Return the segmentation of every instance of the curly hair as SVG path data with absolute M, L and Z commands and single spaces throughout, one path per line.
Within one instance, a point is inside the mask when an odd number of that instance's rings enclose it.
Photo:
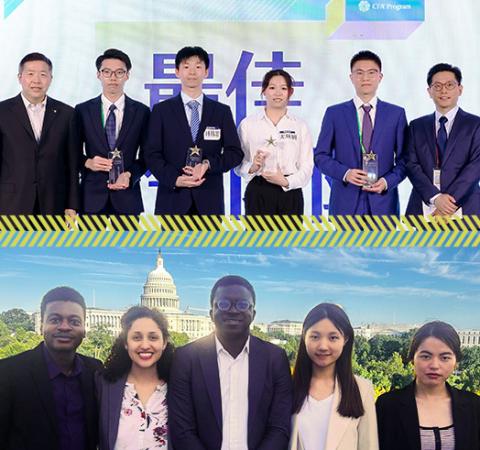
M 132 362 L 125 347 L 128 332 L 135 320 L 143 318 L 150 318 L 157 324 L 161 331 L 163 338 L 167 343 L 161 357 L 156 363 L 158 378 L 168 382 L 169 379 L 170 369 L 174 351 L 174 346 L 169 342 L 168 323 L 164 315 L 158 311 L 142 306 L 135 306 L 127 310 L 121 319 L 122 331 L 115 341 L 105 364 L 105 368 L 103 375 L 106 380 L 111 382 L 115 382 L 130 371 Z

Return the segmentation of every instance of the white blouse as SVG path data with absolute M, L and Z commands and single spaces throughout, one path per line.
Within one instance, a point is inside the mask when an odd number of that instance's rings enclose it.
M 242 176 L 248 182 L 259 173 L 248 174 L 257 150 L 261 150 L 269 154 L 266 160 L 264 170 L 274 171 L 278 165 L 283 175 L 288 175 L 289 187 L 284 189 L 284 191 L 305 187 L 311 179 L 313 171 L 313 148 L 312 139 L 308 127 L 304 121 L 287 112 L 275 126 L 263 109 L 261 113 L 248 116 L 239 124 L 239 135 L 244 156 L 242 164 L 235 169 L 237 175 Z
M 167 433 L 168 429 L 167 402 L 166 398 L 167 392 L 167 384 L 158 385 L 145 406 L 143 406 L 138 397 L 137 393 L 133 384 L 127 382 L 125 386 L 122 403 L 118 432 L 114 450 L 136 450 L 167 449 L 168 445 Z
M 328 428 L 334 397 L 332 393 L 329 397 L 321 400 L 317 400 L 308 394 L 298 415 L 298 428 L 299 434 L 304 450 L 324 450 L 327 436 Z

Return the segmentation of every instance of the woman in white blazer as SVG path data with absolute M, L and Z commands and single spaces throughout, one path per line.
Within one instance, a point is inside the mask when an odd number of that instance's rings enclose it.
M 294 396 L 291 439 L 289 450 L 378 450 L 377 426 L 373 387 L 370 381 L 354 375 L 352 369 L 352 351 L 354 339 L 353 329 L 347 316 L 340 306 L 328 303 L 322 303 L 313 308 L 304 320 L 302 334 L 293 375 Z

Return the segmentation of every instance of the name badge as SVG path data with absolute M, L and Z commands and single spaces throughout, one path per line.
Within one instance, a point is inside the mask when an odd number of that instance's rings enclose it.
M 209 141 L 216 141 L 220 140 L 221 134 L 221 130 L 220 128 L 212 127 L 206 127 L 205 131 L 204 132 L 204 140 Z
M 440 190 L 441 190 L 440 184 L 441 170 L 439 169 L 434 169 L 433 172 L 433 183 L 436 188 Z
M 293 130 L 281 130 L 280 133 L 280 137 L 281 141 L 283 139 L 297 140 L 297 136 L 295 131 Z

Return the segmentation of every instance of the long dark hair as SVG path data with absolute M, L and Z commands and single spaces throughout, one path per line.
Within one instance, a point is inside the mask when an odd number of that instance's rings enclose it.
M 342 352 L 335 364 L 335 374 L 339 384 L 341 395 L 340 402 L 337 411 L 342 416 L 356 418 L 361 417 L 364 413 L 364 409 L 359 389 L 353 374 L 352 365 L 352 352 L 354 340 L 354 333 L 348 317 L 341 307 L 337 305 L 329 303 L 321 303 L 313 308 L 307 315 L 303 324 L 302 333 L 294 369 L 293 378 L 294 393 L 293 406 L 293 412 L 298 414 L 308 394 L 312 375 L 312 362 L 307 353 L 305 342 L 306 331 L 319 321 L 328 318 L 344 337 L 346 342 Z
M 156 310 L 150 309 L 144 306 L 135 306 L 127 310 L 121 319 L 122 331 L 115 341 L 105 364 L 105 369 L 103 373 L 106 380 L 112 382 L 116 381 L 129 372 L 131 367 L 132 362 L 125 347 L 127 340 L 127 334 L 135 320 L 143 318 L 150 318 L 157 324 L 161 331 L 163 338 L 167 343 L 161 357 L 156 363 L 158 378 L 168 383 L 174 349 L 173 345 L 169 342 L 168 323 L 164 315 Z

